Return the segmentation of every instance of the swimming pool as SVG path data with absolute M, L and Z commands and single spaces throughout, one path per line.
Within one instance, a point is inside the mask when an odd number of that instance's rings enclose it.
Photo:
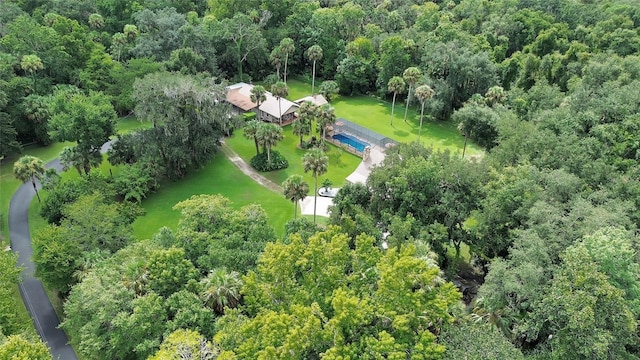
M 371 145 L 358 139 L 352 136 L 345 134 L 336 134 L 331 137 L 336 140 L 337 140 L 342 143 L 349 145 L 355 148 L 358 152 L 363 152 L 366 147 Z

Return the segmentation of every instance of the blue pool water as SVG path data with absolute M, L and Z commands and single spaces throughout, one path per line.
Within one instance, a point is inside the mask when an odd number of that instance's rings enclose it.
M 336 140 L 337 140 L 342 143 L 349 145 L 358 150 L 356 151 L 363 152 L 365 148 L 366 147 L 371 145 L 358 139 L 352 136 L 345 134 L 336 134 L 331 137 Z

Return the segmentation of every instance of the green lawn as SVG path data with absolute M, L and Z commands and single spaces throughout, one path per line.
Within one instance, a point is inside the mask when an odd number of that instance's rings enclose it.
M 277 145 L 274 149 L 281 153 L 289 162 L 289 168 L 262 174 L 267 178 L 280 185 L 289 176 L 295 174 L 303 175 L 304 179 L 309 185 L 311 195 L 313 192 L 314 179 L 311 173 L 304 173 L 302 158 L 305 152 L 297 146 L 300 138 L 292 133 L 291 125 L 284 127 L 284 140 Z M 337 147 L 332 144 L 328 144 L 327 154 L 329 158 L 329 164 L 327 173 L 318 177 L 319 187 L 321 182 L 324 178 L 331 180 L 335 187 L 339 187 L 343 185 L 347 176 L 351 174 L 361 162 L 361 158 L 345 151 Z M 235 133 L 232 137 L 225 141 L 248 163 L 256 153 L 254 141 L 245 138 L 240 130 Z
M 285 199 L 283 195 L 267 190 L 240 171 L 220 152 L 209 165 L 197 171 L 193 171 L 185 178 L 177 182 L 166 182 L 162 184 L 158 192 L 148 197 L 142 204 L 146 211 L 146 216 L 138 218 L 134 224 L 134 233 L 138 239 L 151 238 L 163 225 L 175 229 L 179 220 L 179 213 L 171 208 L 177 203 L 187 199 L 193 195 L 204 194 L 220 194 L 230 199 L 236 208 L 253 203 L 260 204 L 268 214 L 272 225 L 279 235 L 283 235 L 285 223 L 293 217 L 293 204 Z
M 337 117 L 341 117 L 400 142 L 407 143 L 417 141 L 420 119 L 419 109 L 409 108 L 406 124 L 403 120 L 404 116 L 404 102 L 396 102 L 393 126 L 390 125 L 392 103 L 372 96 L 357 96 L 349 97 L 341 96 L 330 103 L 335 109 Z M 425 114 L 422 128 L 421 141 L 424 145 L 439 150 L 448 150 L 461 153 L 464 145 L 464 139 L 452 122 L 427 121 L 429 114 Z M 289 91 L 288 99 L 297 99 L 309 95 L 311 91 L 311 85 L 298 80 L 293 79 L 288 81 Z M 471 143 L 467 143 L 466 155 L 477 155 L 482 153 L 481 148 Z

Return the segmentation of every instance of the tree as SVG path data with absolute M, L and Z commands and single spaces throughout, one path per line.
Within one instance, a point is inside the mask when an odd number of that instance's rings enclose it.
M 20 64 L 22 69 L 30 74 L 33 80 L 33 92 L 37 94 L 36 79 L 36 72 L 44 68 L 42 61 L 38 56 L 34 54 L 26 55 L 23 56 Z
M 256 113 L 257 111 L 258 120 L 261 120 L 262 116 L 261 115 L 260 105 L 266 100 L 266 89 L 261 85 L 256 85 L 249 91 L 251 92 L 250 99 L 253 102 L 257 104 L 257 108 Z
M 287 78 L 287 69 L 289 57 L 289 54 L 293 53 L 295 51 L 295 47 L 294 42 L 291 38 L 286 37 L 281 40 L 281 41 L 279 45 L 280 52 L 281 51 L 285 53 L 284 72 L 284 82 L 286 86 Z
M 36 360 L 51 360 L 52 357 L 46 345 L 35 336 L 29 336 L 26 334 L 14 334 L 5 338 L 0 332 L 0 358 L 5 359 L 15 359 L 19 360 L 23 359 Z
M 266 149 L 267 155 L 267 160 L 270 164 L 271 160 L 271 151 L 272 147 L 276 146 L 278 142 L 282 141 L 284 138 L 283 131 L 281 127 L 275 124 L 262 122 L 264 123 L 260 123 L 256 132 L 256 136 L 258 143 Z
M 274 67 L 275 65 L 276 71 L 277 81 L 281 81 L 280 73 L 280 69 L 282 65 L 282 53 L 279 47 L 277 45 L 271 52 L 269 56 L 269 61 Z
M 104 24 L 104 20 L 103 16 L 97 13 L 93 13 L 89 16 L 88 20 L 89 26 L 94 29 L 98 29 L 102 28 Z
M 330 80 L 325 80 L 321 85 L 319 90 L 320 94 L 322 94 L 328 102 L 330 102 L 334 95 L 338 94 L 340 90 L 340 89 L 336 81 Z
M 232 309 L 237 307 L 241 302 L 241 293 L 242 281 L 238 272 L 234 271 L 229 272 L 224 268 L 217 268 L 210 271 L 206 278 L 202 279 L 200 283 L 201 290 L 200 295 L 201 300 L 210 308 L 220 315 L 224 314 L 226 309 Z
M 100 150 L 103 144 L 109 140 L 110 136 L 114 135 L 117 116 L 111 103 L 102 93 L 90 91 L 88 96 L 71 90 L 60 90 L 55 93 L 51 107 L 50 134 L 52 138 L 58 141 L 74 141 L 78 143 L 73 149 L 85 174 L 89 173 L 91 169 L 102 161 Z M 99 157 L 101 161 L 95 161 Z
M 298 110 L 298 116 L 297 120 L 293 124 L 293 134 L 300 136 L 300 148 L 303 144 L 303 136 L 311 134 L 311 128 L 312 122 L 316 119 L 317 113 L 317 106 L 310 101 L 304 101 L 300 106 Z
M 256 151 L 256 155 L 259 155 L 259 145 L 258 141 L 257 132 L 260 126 L 261 122 L 257 120 L 251 120 L 246 122 L 244 127 L 243 128 L 243 133 L 245 137 L 245 138 L 254 140 Z
M 396 97 L 398 93 L 404 92 L 405 88 L 405 83 L 402 77 L 394 76 L 389 80 L 387 88 L 388 91 L 393 93 L 393 98 L 390 124 L 393 126 L 393 121 L 395 106 Z
M 136 25 L 130 24 L 126 24 L 123 28 L 123 35 L 126 42 L 130 42 L 135 41 L 135 46 L 131 49 L 131 53 L 137 58 L 152 57 L 160 61 L 165 61 L 169 59 L 172 51 L 179 49 L 183 45 L 179 30 L 182 27 L 186 24 L 186 16 L 177 12 L 175 8 L 171 7 L 167 7 L 154 10 L 146 8 L 135 13 L 134 17 Z
M 199 332 L 188 329 L 177 329 L 166 337 L 161 344 L 160 349 L 156 354 L 149 358 L 149 360 L 167 360 L 182 359 L 205 360 L 213 360 L 217 358 L 219 354 L 219 349 L 208 341 Z
M 271 93 L 278 99 L 279 113 L 279 118 L 280 126 L 282 123 L 281 99 L 281 98 L 287 96 L 288 94 L 288 88 L 286 84 L 286 83 L 279 81 L 272 85 L 271 89 Z
M 312 46 L 306 51 L 307 58 L 313 62 L 312 69 L 312 96 L 315 95 L 314 88 L 315 90 L 316 62 L 322 59 L 323 53 L 322 48 L 318 45 L 316 44 Z
M 230 19 L 223 19 L 220 23 L 222 30 L 221 37 L 226 40 L 232 42 L 234 46 L 229 46 L 227 51 L 232 53 L 230 55 L 236 59 L 238 76 L 241 81 L 244 79 L 243 70 L 243 63 L 247 61 L 249 55 L 255 52 L 264 52 L 266 47 L 266 42 L 261 32 L 261 27 L 262 23 L 258 24 L 254 23 L 251 18 L 243 13 L 237 13 Z
M 191 166 L 201 167 L 214 156 L 224 135 L 232 120 L 230 104 L 223 101 L 226 91 L 223 85 L 215 82 L 213 78 L 203 78 L 175 73 L 161 72 L 147 75 L 142 79 L 137 79 L 134 85 L 134 96 L 137 101 L 135 112 L 139 119 L 152 122 L 153 128 L 137 132 L 138 139 L 136 149 L 139 158 L 145 158 L 162 168 L 167 176 L 172 179 L 182 178 Z
M 41 180 L 45 173 L 45 168 L 42 160 L 36 157 L 25 155 L 18 159 L 14 164 L 13 170 L 15 177 L 23 183 L 31 182 L 39 202 L 41 202 L 41 200 L 37 189 L 36 180 Z
M 335 123 L 336 121 L 335 109 L 331 106 L 328 103 L 318 108 L 316 120 L 317 120 L 319 130 L 321 133 L 321 139 L 324 143 L 325 140 L 327 127 Z
M 308 184 L 306 183 L 301 175 L 294 174 L 290 176 L 284 181 L 282 185 L 284 192 L 285 197 L 291 201 L 294 205 L 294 220 L 297 216 L 297 208 L 298 202 L 304 200 L 308 194 L 309 188 Z
M 288 241 L 269 244 L 260 260 L 259 268 L 247 274 L 243 288 L 245 311 L 232 310 L 219 319 L 214 341 L 224 350 L 240 358 L 275 358 L 310 359 L 368 358 L 419 359 L 440 358 L 446 349 L 437 343 L 434 335 L 454 319 L 451 312 L 459 301 L 459 293 L 451 283 L 447 283 L 441 278 L 439 269 L 432 260 L 419 257 L 415 247 L 410 245 L 397 254 L 396 248 L 381 252 L 374 238 L 363 234 L 353 240 L 338 227 L 330 227 L 328 231 L 320 232 L 304 240 L 297 234 L 290 235 Z
M 494 105 L 501 104 L 506 100 L 506 94 L 504 90 L 501 86 L 493 86 L 489 88 L 484 96 L 488 106 L 493 107 Z
M 432 98 L 435 93 L 431 87 L 427 85 L 422 85 L 417 87 L 415 91 L 415 97 L 419 100 L 421 104 L 421 108 L 420 123 L 418 135 L 418 142 L 420 142 L 420 138 L 422 129 L 424 111 L 424 107 L 426 100 Z
M 321 149 L 317 148 L 312 148 L 305 153 L 302 160 L 303 164 L 304 172 L 312 172 L 314 179 L 314 223 L 316 223 L 316 216 L 318 183 L 318 177 L 326 172 L 329 164 L 329 159 Z
M 409 84 L 408 94 L 406 102 L 405 112 L 404 117 L 404 121 L 406 124 L 407 118 L 408 108 L 411 101 L 412 94 L 412 90 L 416 85 L 420 78 L 422 74 L 419 68 L 415 67 L 410 67 L 405 69 L 403 73 L 403 78 L 408 86 Z

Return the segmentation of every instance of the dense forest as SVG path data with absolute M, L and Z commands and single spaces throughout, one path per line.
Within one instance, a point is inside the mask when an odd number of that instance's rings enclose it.
M 84 359 L 630 359 L 640 358 L 640 181 L 640 3 L 636 0 L 446 0 L 319 0 L 139 0 L 0 0 L 0 158 L 14 158 L 25 145 L 72 141 L 60 155 L 62 163 L 80 176 L 62 181 L 50 171 L 43 179 L 42 215 L 50 225 L 33 237 L 37 275 L 65 300 L 63 325 L 77 353 Z M 304 219 L 290 220 L 282 239 L 269 223 L 267 212 L 256 204 L 235 209 L 226 198 L 214 195 L 195 196 L 174 206 L 182 215 L 177 229 L 161 228 L 152 239 L 134 239 L 130 225 L 141 212 L 139 204 L 164 178 L 177 181 L 215 156 L 221 138 L 243 125 L 224 101 L 225 85 L 240 81 L 273 84 L 283 76 L 322 81 L 345 95 L 366 94 L 423 107 L 430 121 L 456 123 L 461 134 L 485 149 L 484 155 L 470 159 L 450 152 L 437 152 L 413 142 L 389 149 L 384 163 L 373 170 L 366 184 L 345 185 L 335 197 L 328 228 L 320 228 Z M 14 315 L 7 288 L 18 279 L 14 257 L 7 252 L 0 253 L 0 358 L 46 359 L 48 355 Z M 107 161 L 122 168 L 115 177 L 90 171 L 102 163 L 101 145 L 115 136 L 118 117 L 133 116 L 153 124 L 136 132 L 117 136 Z M 428 84 L 432 92 L 423 104 L 394 84 L 404 80 L 409 89 Z

